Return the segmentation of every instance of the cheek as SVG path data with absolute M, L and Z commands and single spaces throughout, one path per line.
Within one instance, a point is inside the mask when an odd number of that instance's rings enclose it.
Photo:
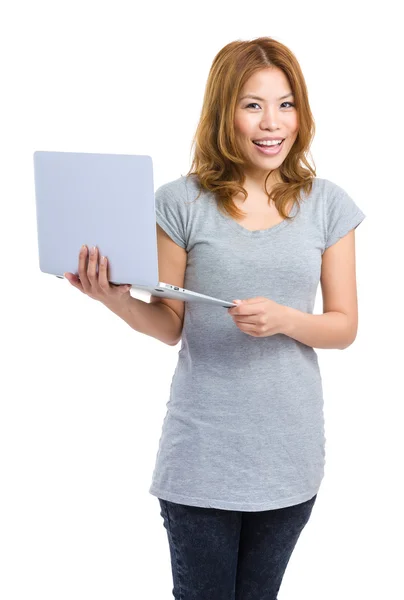
M 297 114 L 293 120 L 292 120 L 290 124 L 290 129 L 295 133 L 296 137 L 299 129 L 299 122 Z
M 250 139 L 252 130 L 253 132 L 256 127 L 254 120 L 241 116 L 236 117 L 234 122 L 235 128 L 239 135 L 244 136 Z

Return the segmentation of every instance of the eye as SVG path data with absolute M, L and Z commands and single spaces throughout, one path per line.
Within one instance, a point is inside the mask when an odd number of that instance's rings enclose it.
M 292 107 L 296 106 L 293 104 L 295 103 L 287 102 L 283 102 L 281 106 L 285 104 L 289 104 Z M 251 103 L 245 107 L 248 108 L 253 105 L 260 106 L 256 103 Z

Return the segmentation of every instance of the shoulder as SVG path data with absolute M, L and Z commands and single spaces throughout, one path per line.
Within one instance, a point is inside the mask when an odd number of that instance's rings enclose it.
M 312 178 L 312 193 L 316 193 L 321 195 L 341 192 L 345 192 L 341 186 L 330 180 L 325 178 L 317 177 Z
M 163 184 L 158 187 L 155 193 L 156 197 L 159 201 L 162 199 L 169 198 L 174 203 L 182 205 L 183 204 L 191 204 L 199 195 L 204 196 L 206 195 L 206 191 L 202 188 L 196 175 L 182 175 L 176 179 Z
M 155 194 L 159 196 L 163 196 L 182 197 L 186 193 L 185 182 L 185 177 L 182 176 L 176 179 L 165 183 L 159 186 L 156 190 Z
M 355 229 L 364 219 L 365 215 L 346 189 L 332 181 L 324 178 L 324 208 L 323 213 L 324 219 L 325 241 L 325 250 L 336 241 L 348 233 L 351 229 Z
M 329 179 L 318 177 L 312 178 L 312 185 L 311 192 L 310 196 L 314 196 L 315 198 L 319 198 L 323 199 L 338 190 L 343 190 L 341 188 Z
M 331 208 L 337 204 L 352 204 L 353 201 L 348 191 L 343 187 L 334 181 L 328 179 L 317 177 L 316 180 L 317 181 L 316 188 L 319 192 L 319 196 L 322 200 L 326 207 Z
M 310 197 L 313 206 L 319 214 L 324 216 L 337 210 L 347 208 L 357 208 L 353 200 L 346 190 L 340 185 L 329 179 L 317 177 L 313 179 L 313 185 Z
M 347 194 L 347 192 L 343 187 L 339 185 L 335 182 L 328 179 L 323 179 L 325 187 L 329 194 L 336 195 Z

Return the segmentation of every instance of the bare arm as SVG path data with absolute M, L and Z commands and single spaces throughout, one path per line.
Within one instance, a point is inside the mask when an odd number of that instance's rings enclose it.
M 138 299 L 130 297 L 127 302 L 112 304 L 103 304 L 115 314 L 125 321 L 130 327 L 139 332 L 148 335 L 157 339 L 168 345 L 176 345 L 181 335 L 182 325 L 178 317 L 168 306 L 163 303 L 148 303 Z
M 355 233 L 354 228 L 336 243 L 331 246 L 323 253 L 321 275 L 321 284 L 323 300 L 323 315 L 312 315 L 287 306 L 287 315 L 283 333 L 313 348 L 336 349 L 344 349 L 353 343 L 356 337 L 358 325 L 358 314 L 355 257 Z
M 319 315 L 315 315 L 303 312 L 287 306 L 288 315 L 283 330 L 284 334 L 302 343 L 314 348 L 331 349 L 344 349 L 353 343 L 354 339 L 349 323 L 347 315 L 339 312 L 330 312 Z

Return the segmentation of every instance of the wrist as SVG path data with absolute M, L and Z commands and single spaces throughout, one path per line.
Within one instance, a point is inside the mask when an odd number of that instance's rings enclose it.
M 120 297 L 104 301 L 103 303 L 106 308 L 119 315 L 128 310 L 129 305 L 132 298 L 129 293 L 128 297 L 125 295 Z
M 284 306 L 284 310 L 280 327 L 280 333 L 288 336 L 292 333 L 293 329 L 294 322 L 294 318 L 296 310 L 288 306 Z

